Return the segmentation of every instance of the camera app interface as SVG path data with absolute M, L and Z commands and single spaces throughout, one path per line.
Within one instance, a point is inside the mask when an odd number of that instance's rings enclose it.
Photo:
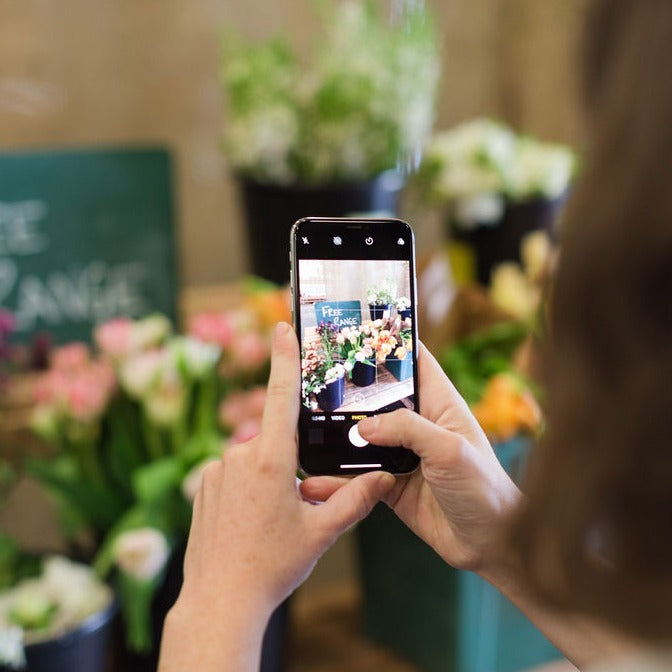
M 411 314 L 410 264 L 408 260 L 360 259 L 299 259 L 299 285 L 300 331 L 302 354 L 302 404 L 315 428 L 322 424 L 343 423 L 351 424 L 366 416 L 405 407 L 414 410 L 413 333 Z

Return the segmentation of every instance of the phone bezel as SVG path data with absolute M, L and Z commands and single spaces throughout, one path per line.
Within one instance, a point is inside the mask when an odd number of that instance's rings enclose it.
M 409 246 L 404 246 L 404 254 L 395 257 L 409 262 L 409 283 L 411 295 L 413 348 L 411 355 L 413 359 L 414 411 L 419 412 L 417 352 L 418 337 L 417 332 L 417 286 L 415 270 L 415 243 L 413 231 L 407 222 L 394 218 L 341 218 L 307 217 L 299 220 L 292 226 L 290 237 L 290 247 L 292 308 L 294 327 L 298 338 L 301 343 L 299 278 L 298 261 L 302 258 L 338 258 L 338 256 L 308 256 L 300 254 L 298 240 L 302 234 L 328 238 L 338 234 L 346 235 L 354 231 L 374 235 L 384 235 L 388 249 L 392 249 L 391 241 L 403 235 Z M 309 425 L 301 426 L 310 413 L 302 404 L 296 436 L 299 446 L 299 467 L 306 476 L 325 475 L 352 476 L 374 470 L 385 470 L 400 476 L 417 470 L 419 459 L 412 451 L 402 447 L 368 446 L 354 449 L 346 437 L 346 429 L 352 426 L 352 422 L 343 425 L 342 437 L 330 437 L 334 441 L 338 440 L 338 446 L 330 445 L 328 454 L 309 447 L 304 437 Z M 385 259 L 389 257 L 377 257 L 371 252 L 383 249 L 382 245 L 355 258 Z M 360 463 L 352 460 L 361 460 L 362 468 L 342 469 L 340 465 L 346 463 Z M 365 466 L 371 464 L 381 464 L 377 467 Z

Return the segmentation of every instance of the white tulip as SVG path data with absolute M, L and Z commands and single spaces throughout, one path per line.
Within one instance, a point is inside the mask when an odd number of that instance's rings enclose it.
M 164 342 L 166 338 L 170 335 L 172 328 L 170 321 L 164 315 L 158 314 L 153 314 L 138 321 L 133 324 L 132 338 L 134 350 L 141 350 L 157 346 Z
M 141 399 L 145 397 L 153 386 L 157 383 L 160 372 L 163 366 L 166 350 L 152 350 L 138 353 L 129 357 L 120 367 L 119 375 L 122 388 L 134 399 Z
M 209 372 L 213 370 L 219 360 L 221 353 L 221 349 L 218 345 L 204 342 L 192 337 L 181 337 L 174 340 L 171 345 L 174 355 L 183 366 L 191 377 L 198 380 L 204 378 Z
M 116 565 L 127 574 L 137 579 L 144 580 L 150 580 L 156 577 L 164 568 L 169 556 L 169 547 L 165 536 L 156 528 L 140 528 L 124 532 L 118 536 L 114 545 L 114 557 Z

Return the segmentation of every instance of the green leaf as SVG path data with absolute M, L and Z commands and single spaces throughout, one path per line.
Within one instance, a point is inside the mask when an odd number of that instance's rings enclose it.
M 112 526 L 124 509 L 124 502 L 117 492 L 101 484 L 92 482 L 82 479 L 78 472 L 75 462 L 69 457 L 65 457 L 49 460 L 30 460 L 27 464 L 27 471 L 69 508 L 75 511 L 83 521 L 99 533 L 103 533 Z
M 180 486 L 184 473 L 183 467 L 180 460 L 176 457 L 167 457 L 150 463 L 137 470 L 133 475 L 133 490 L 139 502 L 150 503 L 162 500 L 173 494 Z
M 490 378 L 498 373 L 512 370 L 513 366 L 512 359 L 515 352 L 529 333 L 529 327 L 523 323 L 510 321 L 496 324 L 472 335 L 445 349 L 440 358 L 441 365 L 458 390 L 469 404 L 477 403 L 482 396 L 485 385 Z
M 163 574 L 153 580 L 140 580 L 120 571 L 117 577 L 117 594 L 120 600 L 122 616 L 124 621 L 127 645 L 132 650 L 138 653 L 147 653 L 151 651 L 153 646 L 153 634 L 151 616 L 151 610 L 153 599 L 163 580 Z

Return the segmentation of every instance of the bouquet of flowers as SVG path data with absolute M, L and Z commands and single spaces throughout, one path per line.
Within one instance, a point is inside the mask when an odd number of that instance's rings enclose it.
M 157 314 L 138 320 L 116 319 L 98 326 L 94 334 L 95 348 L 76 342 L 52 350 L 49 367 L 34 384 L 33 429 L 51 449 L 48 456 L 29 459 L 25 468 L 58 498 L 65 535 L 79 557 L 93 557 L 93 566 L 100 577 L 114 576 L 130 648 L 144 653 L 153 646 L 150 612 L 153 596 L 162 584 L 170 557 L 184 547 L 190 523 L 192 502 L 207 462 L 219 458 L 228 441 L 244 441 L 257 434 L 266 390 L 258 384 L 265 381 L 269 367 L 271 327 L 278 319 L 286 319 L 289 311 L 285 291 L 254 284 L 240 310 L 193 316 L 186 335 L 174 334 L 167 318 Z
M 553 248 L 546 232 L 537 231 L 527 235 L 522 242 L 522 264 L 504 262 L 494 269 L 490 286 L 480 298 L 496 318 L 490 326 L 477 329 L 444 348 L 439 358 L 444 369 L 459 391 L 470 405 L 474 414 L 488 436 L 494 441 L 505 441 L 519 434 L 534 434 L 541 430 L 543 420 L 538 402 L 539 388 L 534 382 L 534 348 L 542 330 L 544 286 L 548 279 L 553 260 Z
M 399 315 L 391 325 L 390 332 L 391 336 L 399 346 L 393 352 L 393 358 L 400 360 L 404 360 L 413 347 L 412 329 L 411 318 L 402 319 Z
M 388 321 L 378 320 L 373 321 L 368 320 L 356 327 L 343 327 L 338 333 L 336 341 L 339 346 L 339 353 L 343 360 L 346 371 L 351 372 L 356 362 L 375 367 L 376 361 L 383 362 L 397 344 L 397 337 L 393 335 Z
M 542 142 L 529 136 L 520 135 L 504 124 L 487 118 L 478 118 L 459 125 L 452 129 L 435 134 L 430 140 L 418 176 L 417 183 L 429 201 L 448 206 L 456 226 L 467 229 L 483 223 L 496 224 L 502 217 L 507 202 L 521 202 L 533 199 L 555 200 L 565 193 L 575 173 L 577 162 L 574 152 L 567 146 Z
M 419 3 L 404 3 L 402 12 L 391 21 L 383 18 L 374 2 L 347 1 L 324 4 L 323 27 L 315 52 L 307 59 L 308 67 L 303 67 L 285 39 L 278 37 L 259 44 L 252 44 L 228 33 L 224 45 L 221 78 L 228 109 L 225 133 L 225 145 L 233 166 L 241 174 L 261 182 L 282 183 L 315 183 L 356 181 L 371 178 L 398 165 L 400 161 L 417 154 L 432 126 L 440 62 L 435 28 L 431 17 Z

